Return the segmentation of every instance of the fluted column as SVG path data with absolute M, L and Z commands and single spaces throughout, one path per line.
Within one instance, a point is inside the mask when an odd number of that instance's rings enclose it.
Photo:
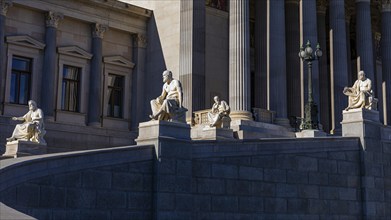
M 189 110 L 186 114 L 187 122 L 192 121 L 192 112 L 203 109 L 205 109 L 205 1 L 193 0 L 187 0 L 185 1 L 181 1 L 180 24 L 180 53 L 179 74 L 179 78 L 182 84 L 183 90 L 183 106 Z
M 308 40 L 312 43 L 314 49 L 318 42 L 317 23 L 317 14 L 316 1 L 312 0 L 301 0 L 300 7 L 301 5 L 301 17 L 302 33 L 301 38 L 304 45 Z M 312 76 L 313 94 L 314 102 L 319 105 L 319 65 L 317 61 L 314 62 L 312 62 Z M 306 104 L 308 98 L 308 90 L 307 86 L 308 81 L 306 72 L 308 69 L 307 63 L 303 61 L 303 69 L 305 73 L 304 76 L 304 99 Z M 321 114 L 322 109 L 318 108 L 319 113 Z M 320 45 L 322 49 L 326 45 Z M 299 51 L 299 46 L 297 50 Z
M 230 5 L 229 20 L 230 26 L 229 43 L 229 104 L 232 110 L 231 115 L 232 119 L 252 120 L 250 101 L 250 49 L 249 16 L 249 0 L 231 0 Z
M 289 126 L 289 121 L 287 121 L 287 104 L 286 81 L 286 64 L 285 19 L 285 2 L 283 1 L 267 0 L 267 38 L 267 68 L 269 97 L 268 98 L 268 109 L 272 110 L 276 112 L 276 123 L 284 124 Z
M 375 78 L 374 52 L 373 47 L 372 27 L 371 22 L 371 15 L 370 0 L 356 0 L 356 42 L 357 54 L 360 58 L 361 70 L 364 70 L 366 76 L 372 80 L 373 85 L 376 85 Z
M 334 85 L 334 104 L 331 106 L 334 106 L 335 117 L 335 129 L 330 133 L 340 133 L 341 129 L 342 113 L 343 109 L 347 107 L 347 98 L 342 92 L 345 86 L 349 86 L 348 79 L 347 47 L 346 36 L 345 9 L 343 0 L 329 0 L 329 9 L 330 27 L 333 31 L 333 56 L 329 59 L 333 59 L 334 69 L 330 71 L 333 73 Z
M 88 124 L 92 126 L 101 126 L 102 104 L 102 42 L 104 34 L 107 31 L 108 27 L 101 24 L 97 23 L 93 25 L 92 38 L 92 53 L 93 55 L 91 63 L 90 81 L 89 88 L 89 95 L 88 118 Z
M 391 0 L 383 0 L 382 5 L 382 18 L 381 22 L 382 30 L 381 50 L 382 54 L 381 53 L 382 59 L 382 68 L 383 80 L 386 84 L 387 109 L 387 124 L 391 126 L 391 24 Z
M 347 58 L 348 78 L 348 82 L 349 84 L 353 83 L 356 79 L 356 74 L 354 73 L 352 73 L 352 64 L 351 59 L 352 61 L 351 52 L 350 36 L 351 18 L 353 13 L 354 7 L 354 2 L 347 1 L 345 5 L 345 12 L 346 30 L 346 34 L 347 54 Z
M 328 66 L 327 39 L 326 24 L 326 20 L 327 0 L 317 0 L 317 15 L 318 37 L 319 43 L 322 47 L 323 54 L 319 61 L 319 70 L 320 90 L 319 109 L 321 109 L 320 116 L 320 122 L 323 126 L 323 130 L 329 132 L 330 130 L 330 79 L 328 70 Z
M 4 41 L 5 35 L 5 27 L 6 15 L 10 6 L 12 5 L 12 2 L 7 0 L 0 0 L 1 11 L 0 12 L 0 114 L 2 114 L 4 109 L 5 88 L 6 74 L 6 67 L 5 69 L 6 63 L 6 58 L 5 39 Z
M 267 68 L 266 62 L 267 56 L 266 43 L 267 21 L 266 17 L 267 7 L 266 1 L 255 1 L 255 8 L 256 6 L 255 15 L 255 31 L 254 35 L 255 56 L 254 91 L 254 106 L 252 107 L 267 109 Z
M 147 39 L 145 35 L 141 34 L 134 34 L 133 37 L 133 59 L 135 66 L 132 72 L 132 93 L 131 97 L 132 103 L 131 102 L 132 108 L 131 106 L 132 111 L 131 116 L 131 126 L 132 130 L 137 130 L 139 122 L 147 118 L 148 114 L 147 110 L 143 108 L 145 100 L 144 96 L 145 92 L 144 89 L 148 88 L 145 82 L 145 71 L 146 55 Z
M 287 111 L 288 117 L 290 116 L 301 117 L 300 98 L 300 62 L 298 58 L 298 52 L 300 37 L 299 0 L 285 0 L 285 11 L 286 37 L 286 46 L 286 62 L 287 84 L 287 100 L 288 104 L 287 106 L 288 110 Z
M 41 100 L 41 107 L 44 112 L 46 119 L 50 120 L 54 120 L 55 101 L 56 71 L 56 63 L 57 58 L 56 49 L 57 45 L 56 41 L 57 35 L 57 30 L 60 19 L 62 19 L 64 15 L 50 11 L 46 15 L 46 20 L 45 43 L 46 45 L 44 51 L 44 63 L 43 68 L 42 79 Z

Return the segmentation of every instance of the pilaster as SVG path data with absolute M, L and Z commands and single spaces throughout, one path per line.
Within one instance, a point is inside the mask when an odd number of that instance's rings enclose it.
M 136 65 L 135 66 L 132 73 L 132 93 L 131 98 L 132 96 L 131 102 L 132 100 L 131 126 L 132 130 L 136 130 L 138 125 L 140 121 L 147 118 L 147 111 L 143 108 L 145 100 L 145 93 L 144 89 L 146 88 L 145 79 L 145 71 L 147 39 L 144 34 L 135 34 L 132 36 L 133 40 L 133 60 Z
M 89 87 L 89 94 L 88 117 L 88 124 L 92 126 L 101 126 L 102 104 L 102 44 L 104 33 L 108 30 L 108 26 L 97 23 L 92 26 L 92 52 L 93 56 L 91 62 L 90 82 Z
M 188 122 L 192 122 L 192 113 L 197 110 L 205 109 L 205 96 L 206 98 L 205 89 L 205 18 L 205 1 L 193 0 L 180 1 L 181 7 L 180 18 L 180 47 L 179 80 L 181 81 L 183 88 L 183 104 L 188 110 L 186 117 Z
M 5 92 L 6 72 L 6 67 L 5 69 L 6 63 L 6 52 L 5 39 L 4 41 L 5 35 L 5 27 L 6 17 L 9 7 L 11 7 L 13 3 L 9 0 L 0 0 L 0 4 L 1 8 L 0 13 L 0 114 L 3 114 L 4 101 L 5 97 Z
M 45 114 L 46 120 L 54 120 L 55 100 L 55 91 L 57 83 L 56 82 L 56 64 L 57 56 L 56 51 L 57 45 L 56 41 L 57 35 L 57 28 L 60 20 L 63 19 L 63 15 L 52 11 L 48 11 L 45 16 L 46 20 L 45 43 L 46 45 L 44 51 L 44 61 L 42 77 L 41 102 L 41 107 Z
M 230 0 L 229 24 L 230 22 L 229 41 L 229 103 L 232 109 L 230 117 L 234 120 L 252 120 L 250 97 L 250 52 L 249 19 L 249 0 Z

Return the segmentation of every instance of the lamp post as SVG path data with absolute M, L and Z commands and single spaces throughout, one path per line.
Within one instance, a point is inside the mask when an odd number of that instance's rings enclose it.
M 313 54 L 313 48 L 312 50 L 310 40 L 306 42 L 305 49 L 303 45 L 300 49 L 299 56 L 302 60 L 303 62 L 307 60 L 308 70 L 308 101 L 305 106 L 305 117 L 300 126 L 301 131 L 302 130 L 317 130 L 319 129 L 318 118 L 317 114 L 318 114 L 317 106 L 313 99 L 312 78 L 312 63 L 314 60 L 318 60 L 322 55 L 322 51 L 321 51 L 319 43 L 317 45 L 316 50 Z

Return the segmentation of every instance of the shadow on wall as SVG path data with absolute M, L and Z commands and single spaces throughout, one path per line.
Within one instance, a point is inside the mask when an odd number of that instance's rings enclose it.
M 166 64 L 164 57 L 162 48 L 155 17 L 156 16 L 152 15 L 149 21 L 148 26 L 148 42 L 146 60 L 146 66 L 145 89 L 144 91 L 145 95 L 144 106 L 145 112 L 144 110 L 140 122 L 148 120 L 148 116 L 151 112 L 150 105 L 150 100 L 155 98 L 161 94 L 162 84 L 162 72 L 167 69 Z

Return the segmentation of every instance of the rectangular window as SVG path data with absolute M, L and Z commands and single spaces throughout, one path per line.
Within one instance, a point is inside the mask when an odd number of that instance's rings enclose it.
M 79 110 L 79 100 L 80 72 L 80 68 L 66 65 L 64 65 L 63 68 L 62 90 L 62 94 L 61 109 L 65 111 L 69 111 L 78 112 Z
M 124 81 L 124 77 L 119 75 L 109 74 L 108 77 L 108 92 L 109 96 L 108 103 L 107 116 L 112 117 L 118 118 L 122 118 L 123 112 L 122 113 L 123 105 L 123 99 Z
M 32 63 L 31 59 L 27 58 L 20 57 L 14 56 L 12 60 L 12 65 L 10 93 L 10 103 L 18 104 L 22 104 L 27 105 L 29 98 L 30 100 L 31 80 L 31 63 Z

